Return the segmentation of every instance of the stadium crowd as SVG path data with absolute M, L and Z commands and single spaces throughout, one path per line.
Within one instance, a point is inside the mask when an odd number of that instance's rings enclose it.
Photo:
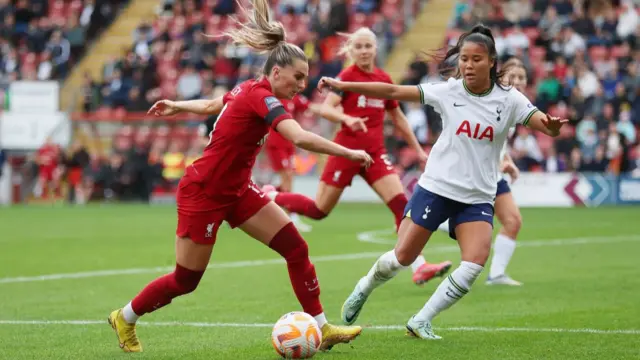
M 17 80 L 48 80 L 63 79 L 73 65 L 80 57 L 90 41 L 106 26 L 114 19 L 119 6 L 128 1 L 122 0 L 0 0 L 0 95 L 3 95 L 10 82 Z
M 523 60 L 528 70 L 529 84 L 527 94 L 541 110 L 571 119 L 572 124 L 556 139 L 533 135 L 526 127 L 519 127 L 510 142 L 512 156 L 522 171 L 559 171 L 640 172 L 640 147 L 637 134 L 640 124 L 640 18 L 634 1 L 571 0 L 471 0 L 458 1 L 444 45 L 454 44 L 461 32 L 480 22 L 492 27 L 501 61 L 516 56 Z M 191 99 L 220 95 L 258 71 L 263 60 L 260 56 L 228 43 L 220 34 L 233 23 L 227 15 L 237 13 L 236 0 L 165 0 L 154 22 L 140 24 L 134 33 L 132 48 L 121 56 L 115 56 L 106 63 L 99 79 L 85 75 L 83 107 L 86 113 L 100 113 L 107 117 L 117 112 L 142 113 L 160 98 Z M 369 25 L 378 37 L 380 65 L 384 64 L 396 38 L 410 26 L 420 1 L 376 0 L 279 0 L 276 12 L 289 32 L 289 41 L 299 44 L 311 60 L 310 83 L 305 95 L 313 101 L 322 101 L 322 95 L 313 89 L 321 76 L 335 76 L 346 64 L 336 53 L 342 39 L 338 34 Z M 114 137 L 114 150 L 104 162 L 94 153 L 84 163 L 84 178 L 89 190 L 96 186 L 120 197 L 147 200 L 153 188 L 169 188 L 180 177 L 185 166 L 200 153 L 206 141 L 183 133 L 195 134 L 193 128 L 167 130 L 165 126 L 153 130 L 133 131 L 131 126 L 123 126 Z M 70 28 L 90 26 L 96 4 L 115 2 L 73 1 L 66 11 L 73 15 L 63 25 L 53 14 L 48 1 L 30 1 L 32 7 L 43 4 L 38 16 L 10 33 L 4 25 L 0 38 L 3 43 L 2 79 L 21 76 L 10 60 L 16 46 L 30 47 L 29 54 L 40 53 L 40 58 L 62 56 L 50 41 L 71 41 Z M 441 121 L 434 109 L 416 104 L 402 104 L 420 142 L 428 150 L 435 141 L 441 128 Z M 436 64 L 417 60 L 409 65 L 403 84 L 413 84 L 445 80 Z M 389 152 L 401 171 L 417 166 L 414 152 L 403 143 L 390 126 L 387 139 Z M 330 136 L 331 129 L 327 122 L 308 116 L 300 121 L 305 127 Z M 0 16 L 17 18 L 22 1 L 13 6 L 8 0 L 0 0 Z M 66 65 L 56 65 L 51 72 L 55 76 L 64 76 Z M 31 30 L 52 35 L 39 35 L 40 42 L 33 42 Z M 36 75 L 22 65 L 22 78 Z M 55 31 L 52 24 L 62 27 L 66 32 Z M 207 120 L 210 129 L 215 118 Z

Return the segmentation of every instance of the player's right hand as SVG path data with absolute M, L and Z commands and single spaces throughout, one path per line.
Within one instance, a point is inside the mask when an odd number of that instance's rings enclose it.
M 362 131 L 366 133 L 368 130 L 366 125 L 365 122 L 368 118 L 362 118 L 358 117 L 346 116 L 345 121 L 344 119 L 344 124 L 348 127 L 354 132 L 358 131 Z
M 327 89 L 343 90 L 341 88 L 342 81 L 329 77 L 322 77 L 317 86 L 320 91 Z
M 156 102 L 149 110 L 147 114 L 158 116 L 171 116 L 176 114 L 180 112 L 180 110 L 173 101 L 164 99 L 166 100 L 161 100 Z
M 352 150 L 350 149 L 346 156 L 349 160 L 360 163 L 363 166 L 367 168 L 373 163 L 373 159 L 371 157 L 366 151 L 362 150 Z

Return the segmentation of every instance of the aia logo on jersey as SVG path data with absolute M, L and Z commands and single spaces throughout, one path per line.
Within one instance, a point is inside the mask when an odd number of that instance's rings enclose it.
M 483 129 L 480 124 L 476 124 L 473 128 L 468 120 L 464 120 L 460 125 L 456 131 L 456 135 L 465 134 L 467 137 L 479 140 L 487 139 L 491 142 L 493 142 L 494 136 L 494 131 L 493 127 L 489 125 L 489 126 Z

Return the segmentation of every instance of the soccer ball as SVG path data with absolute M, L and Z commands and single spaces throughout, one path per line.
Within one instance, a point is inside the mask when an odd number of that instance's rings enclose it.
M 315 319 L 309 314 L 302 312 L 291 312 L 282 316 L 275 324 L 272 331 L 272 343 L 275 349 L 283 358 L 290 359 L 303 359 L 313 357 L 318 350 L 322 340 L 322 333 Z

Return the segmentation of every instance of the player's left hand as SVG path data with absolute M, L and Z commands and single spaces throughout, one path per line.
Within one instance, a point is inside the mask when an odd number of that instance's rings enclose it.
M 349 151 L 346 155 L 347 158 L 355 162 L 359 163 L 366 168 L 367 168 L 373 163 L 373 159 L 371 157 L 366 151 L 362 150 L 355 150 L 349 149 Z
M 149 110 L 147 114 L 158 116 L 169 116 L 174 115 L 180 112 L 180 109 L 176 106 L 174 101 L 169 100 L 160 100 L 155 103 Z
M 428 159 L 428 156 L 424 150 L 420 149 L 418 152 L 418 158 L 419 164 L 421 169 L 424 170 L 426 163 Z
M 546 116 L 547 117 L 541 120 L 544 126 L 549 130 L 551 135 L 553 136 L 557 136 L 560 132 L 560 128 L 565 124 L 569 122 L 569 120 L 567 119 L 561 119 L 558 117 L 553 117 L 549 114 L 545 114 Z
M 501 172 L 506 173 L 511 177 L 511 181 L 514 182 L 519 178 L 520 172 L 516 165 L 511 161 L 506 161 L 502 163 L 501 168 Z
M 318 89 L 322 91 L 326 89 L 331 89 L 342 90 L 341 88 L 342 82 L 333 78 L 329 77 L 322 77 L 319 83 L 318 84 Z

